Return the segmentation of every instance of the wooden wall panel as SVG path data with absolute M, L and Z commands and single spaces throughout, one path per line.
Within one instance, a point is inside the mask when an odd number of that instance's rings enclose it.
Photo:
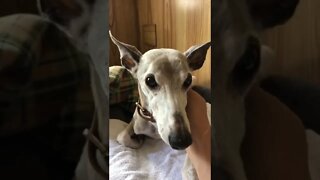
M 114 36 L 119 40 L 128 44 L 135 46 L 139 49 L 139 32 L 138 17 L 137 10 L 136 1 L 130 0 L 109 0 L 109 28 Z M 110 39 L 110 51 L 109 60 L 110 66 L 115 65 L 120 65 L 120 60 L 119 58 L 120 56 L 117 48 Z
M 271 68 L 270 72 L 273 74 L 277 74 L 302 79 L 320 85 L 320 10 L 320 0 L 300 0 L 300 4 L 297 7 L 295 15 L 284 25 L 268 31 L 263 34 L 263 41 L 275 50 L 276 56 L 275 61 L 271 62 Z
M 211 40 L 210 33 L 211 35 L 210 10 L 210 0 L 137 0 L 137 4 L 139 21 L 140 37 L 143 37 L 141 29 L 142 26 L 148 24 L 156 24 L 157 46 L 159 48 L 173 48 L 182 51 L 187 50 L 190 46 L 207 42 Z M 211 53 L 209 49 L 204 66 L 198 71 L 194 72 L 194 75 L 198 77 L 196 83 L 210 88 L 211 66 Z M 142 51 L 144 52 L 148 49 L 144 45 L 142 40 L 140 40 L 140 46 Z

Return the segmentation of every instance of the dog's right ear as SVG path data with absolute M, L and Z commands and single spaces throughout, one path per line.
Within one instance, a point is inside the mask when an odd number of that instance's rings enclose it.
M 136 73 L 136 72 L 140 58 L 142 55 L 142 53 L 134 46 L 121 42 L 114 37 L 113 36 L 110 30 L 109 33 L 111 39 L 116 46 L 117 46 L 120 53 L 121 64 L 132 73 Z

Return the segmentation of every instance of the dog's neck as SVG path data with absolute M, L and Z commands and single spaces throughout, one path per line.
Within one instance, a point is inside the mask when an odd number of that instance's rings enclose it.
M 141 117 L 147 121 L 155 122 L 155 120 L 153 116 L 148 107 L 148 103 L 147 102 L 146 97 L 142 92 L 140 84 L 138 82 L 138 89 L 139 99 L 137 103 L 136 101 L 136 105 L 137 111 L 136 111 L 139 115 Z
M 85 41 L 87 45 L 88 51 L 92 60 L 91 74 L 91 78 L 94 79 L 92 84 L 94 91 L 95 95 L 94 99 L 95 103 L 98 113 L 98 129 L 101 140 L 106 145 L 108 141 L 108 129 L 109 129 L 107 120 L 109 112 L 108 103 L 109 96 L 108 89 L 109 84 L 105 78 L 108 74 L 108 66 L 108 62 L 106 61 L 108 58 L 108 51 L 105 50 L 109 48 L 109 41 L 104 38 L 105 34 L 108 30 L 108 20 L 105 8 L 108 7 L 108 0 L 97 0 L 92 4 L 88 4 L 92 6 L 86 6 L 87 11 L 91 10 L 91 14 L 89 13 L 86 18 L 90 20 L 90 24 L 88 28 L 88 32 L 86 33 L 86 37 Z

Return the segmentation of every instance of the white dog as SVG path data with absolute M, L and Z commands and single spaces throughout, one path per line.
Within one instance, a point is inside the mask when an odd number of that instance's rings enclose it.
M 193 46 L 183 53 L 173 49 L 152 49 L 143 54 L 133 46 L 121 42 L 112 36 L 110 31 L 110 38 L 118 48 L 120 52 L 121 63 L 136 79 L 138 83 L 139 101 L 130 124 L 118 135 L 117 140 L 119 143 L 132 148 L 139 148 L 143 142 L 144 135 L 157 139 L 160 138 L 174 149 L 182 150 L 188 147 L 192 142 L 189 120 L 186 114 L 187 96 L 187 91 L 191 88 L 192 82 L 192 77 L 191 72 L 202 67 L 206 57 L 207 51 L 210 46 L 210 42 L 197 46 Z M 186 174 L 183 175 L 188 178 Z

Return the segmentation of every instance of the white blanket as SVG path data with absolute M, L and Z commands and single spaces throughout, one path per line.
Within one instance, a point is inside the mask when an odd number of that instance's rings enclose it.
M 148 139 L 144 142 L 143 146 L 139 149 L 133 149 L 123 146 L 116 142 L 116 137 L 119 133 L 126 125 L 126 123 L 111 118 L 110 123 L 110 127 L 109 153 L 110 157 L 109 161 L 110 167 L 110 180 L 161 180 L 165 179 L 170 180 L 178 180 L 182 179 L 181 170 L 186 156 L 185 151 L 178 151 L 172 149 L 161 140 Z

